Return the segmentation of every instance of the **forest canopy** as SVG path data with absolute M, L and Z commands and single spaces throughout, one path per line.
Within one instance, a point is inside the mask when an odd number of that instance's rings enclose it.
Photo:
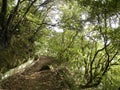
M 63 73 L 62 73 L 66 78 L 71 87 L 72 90 L 76 90 L 88 88 L 92 88 L 109 90 L 113 89 L 116 90 L 120 87 L 120 65 L 119 67 L 120 61 L 120 25 L 119 27 L 120 21 L 120 0 L 1 0 L 0 3 L 0 73 L 4 73 L 26 62 L 31 59 L 42 55 L 51 56 L 56 58 L 56 62 L 53 68 L 60 68 L 60 67 L 64 68 Z

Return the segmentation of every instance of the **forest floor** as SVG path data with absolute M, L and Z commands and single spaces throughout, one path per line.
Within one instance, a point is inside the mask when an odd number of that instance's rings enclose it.
M 4 90 L 69 90 L 67 83 L 65 81 L 62 76 L 59 75 L 59 73 L 51 71 L 52 70 L 43 70 L 45 71 L 35 72 L 29 75 L 26 75 L 19 73 L 9 77 L 3 81 L 2 80 L 1 87 Z

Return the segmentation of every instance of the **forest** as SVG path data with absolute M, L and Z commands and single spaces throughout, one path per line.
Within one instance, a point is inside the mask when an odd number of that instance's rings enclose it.
M 120 90 L 120 0 L 0 0 L 0 90 L 61 90 Z M 36 75 L 34 81 L 30 81 L 34 87 L 42 86 L 39 88 L 27 88 L 30 86 L 22 87 L 24 84 L 19 83 L 25 80 L 25 86 L 29 81 L 24 77 Z M 43 85 L 47 81 L 51 82 L 48 88 Z M 9 84 L 13 82 L 19 85 L 15 87 Z M 36 81 L 38 76 L 36 76 L 40 74 L 39 81 Z M 11 74 L 10 70 L 13 70 L 12 74 Z M 59 77 L 59 80 L 54 79 Z M 23 79 L 16 79 L 20 77 Z M 54 88 L 58 86 L 60 88 Z M 22 67 L 19 69 L 17 68 Z

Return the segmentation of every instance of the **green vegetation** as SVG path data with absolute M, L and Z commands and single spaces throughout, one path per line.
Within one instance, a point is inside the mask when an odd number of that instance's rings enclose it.
M 56 69 L 58 68 L 62 68 L 61 74 L 65 77 L 66 81 L 71 89 L 72 90 L 88 89 L 94 90 L 92 89 L 99 90 L 117 90 L 120 86 L 120 56 L 120 28 L 119 24 L 120 16 L 120 0 L 59 0 L 44 0 L 46 1 L 40 0 L 0 0 L 0 10 L 1 8 L 0 15 L 0 72 L 3 73 L 22 64 L 26 62 L 32 58 L 43 55 L 55 57 L 57 62 L 52 67 Z

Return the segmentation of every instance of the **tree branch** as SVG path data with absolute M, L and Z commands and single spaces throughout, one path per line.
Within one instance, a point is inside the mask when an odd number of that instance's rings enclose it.
M 0 22 L 2 23 L 0 23 L 3 31 L 5 28 L 5 21 L 7 20 L 5 20 L 7 12 L 7 0 L 2 0 L 2 4 L 1 13 L 0 17 L 1 16 L 0 18 L 2 20 Z
M 13 20 L 16 14 L 20 4 L 20 0 L 18 0 L 17 4 L 11 12 L 7 20 L 7 25 L 6 23 L 7 27 L 9 27 L 9 25 Z

